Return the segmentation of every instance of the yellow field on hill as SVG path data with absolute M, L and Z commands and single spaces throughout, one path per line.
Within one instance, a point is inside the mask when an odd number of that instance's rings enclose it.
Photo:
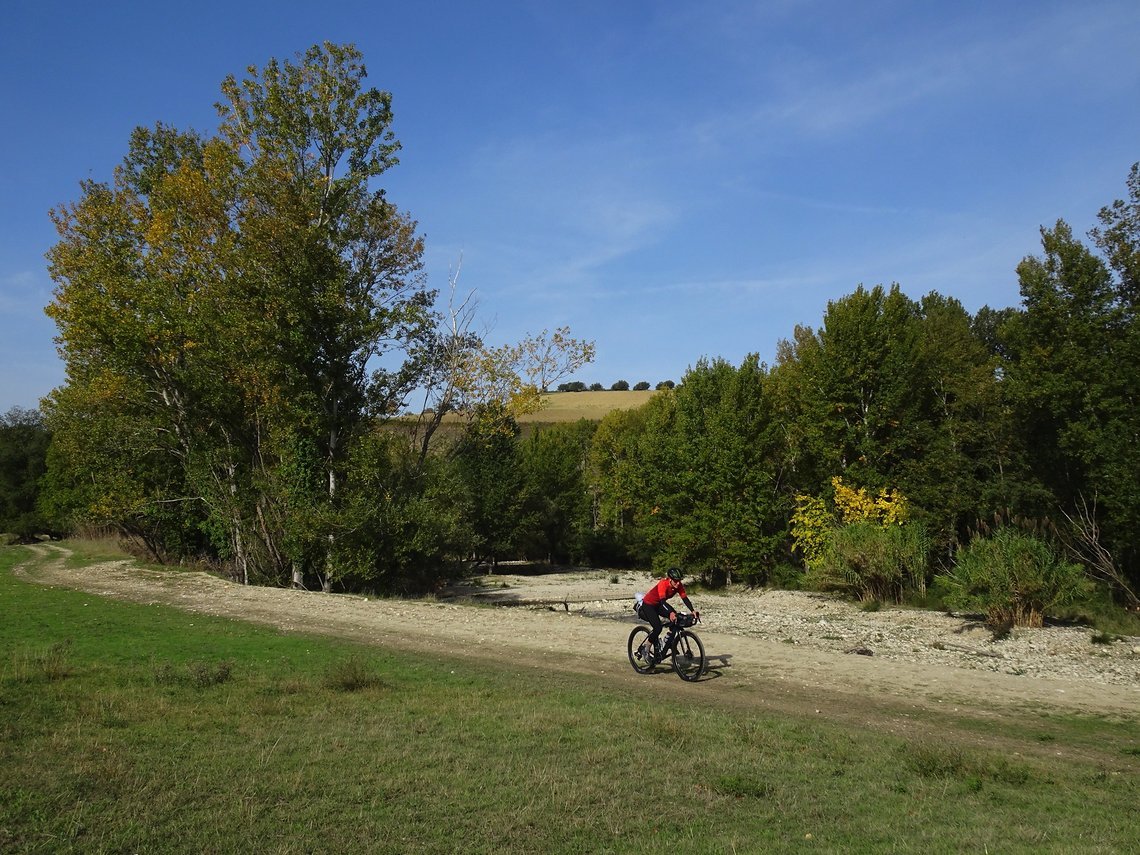
M 605 391 L 561 392 L 547 393 L 543 397 L 547 402 L 546 407 L 536 413 L 519 418 L 520 424 L 531 422 L 545 423 L 564 422 L 573 422 L 583 418 L 591 420 L 600 420 L 610 411 L 618 409 L 633 409 L 641 406 L 657 393 L 654 389 L 642 391 Z

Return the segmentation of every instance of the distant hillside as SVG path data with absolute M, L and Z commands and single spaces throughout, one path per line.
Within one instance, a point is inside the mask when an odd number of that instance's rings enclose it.
M 539 423 L 570 422 L 585 418 L 591 420 L 599 420 L 612 410 L 621 409 L 633 409 L 641 406 L 657 393 L 654 389 L 643 391 L 606 391 L 560 392 L 548 393 L 543 396 L 548 403 L 542 411 L 519 418 L 520 423 Z

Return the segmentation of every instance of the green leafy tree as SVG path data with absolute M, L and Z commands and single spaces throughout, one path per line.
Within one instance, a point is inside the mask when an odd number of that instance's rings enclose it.
M 900 489 L 910 498 L 917 521 L 923 522 L 944 556 L 949 557 L 960 536 L 975 519 L 1033 494 L 1032 479 L 1026 476 L 1023 445 L 1017 435 L 1001 385 L 1000 357 L 1006 314 L 985 313 L 977 324 L 957 301 L 932 292 L 916 304 L 894 287 L 862 289 L 829 305 L 820 332 L 797 326 L 793 338 L 780 344 L 772 379 L 794 491 L 804 495 L 821 495 L 836 472 L 874 492 L 885 487 Z
M 1115 346 L 1119 360 L 1115 386 L 1111 389 L 1104 409 L 1111 414 L 1111 424 L 1101 448 L 1115 441 L 1124 454 L 1116 457 L 1117 466 L 1113 468 L 1107 463 L 1113 456 L 1109 447 L 1096 456 L 1103 462 L 1096 468 L 1117 473 L 1111 490 L 1105 490 L 1105 499 L 1111 503 L 1106 509 L 1105 523 L 1111 528 L 1108 544 L 1131 574 L 1134 585 L 1140 584 L 1140 552 L 1132 535 L 1140 524 L 1140 467 L 1140 451 L 1135 440 L 1140 434 L 1140 420 L 1135 403 L 1140 392 L 1140 313 L 1140 163 L 1134 163 L 1127 180 L 1128 196 L 1102 208 L 1098 216 L 1101 226 L 1091 231 L 1091 237 L 1106 258 L 1115 275 L 1114 288 L 1121 321 L 1116 329 Z
M 661 396 L 638 408 L 612 410 L 603 417 L 596 427 L 589 450 L 585 477 L 589 500 L 591 532 L 591 559 L 598 563 L 620 565 L 648 559 L 642 528 L 637 524 L 638 510 L 641 506 L 646 469 L 642 457 L 643 438 L 651 412 L 657 412 L 663 405 L 671 406 L 669 399 Z
M 1102 208 L 1098 215 L 1100 226 L 1092 230 L 1091 236 L 1098 248 L 1102 251 L 1118 277 L 1117 288 L 1122 306 L 1133 316 L 1140 305 L 1140 162 L 1133 164 L 1127 182 L 1128 196 Z
M 526 507 L 525 478 L 518 442 L 519 428 L 513 420 L 496 416 L 475 424 L 464 435 L 456 450 L 454 459 L 460 479 L 466 490 L 470 524 L 473 535 L 471 551 L 477 560 L 488 563 L 493 569 L 500 560 L 513 557 L 523 531 L 531 527 L 530 522 L 523 514 Z
M 1133 533 L 1140 522 L 1140 415 L 1134 403 L 1140 395 L 1140 341 L 1128 270 L 1130 256 L 1119 245 L 1114 251 L 1122 266 L 1118 277 L 1059 221 L 1053 229 L 1042 229 L 1043 256 L 1026 258 L 1017 269 L 1025 308 L 1002 327 L 1010 355 L 1004 365 L 1008 394 L 1016 413 L 1017 427 L 1032 452 L 1035 476 L 1050 489 L 1050 499 L 1030 511 L 1053 517 L 1059 508 L 1068 514 L 1093 497 L 1102 516 L 1101 529 L 1107 545 L 1133 574 L 1137 571 Z
M 880 285 L 868 290 L 861 287 L 846 298 L 829 304 L 819 337 L 819 359 L 811 376 L 832 413 L 824 425 L 828 438 L 838 449 L 841 470 L 855 481 L 876 489 L 897 481 L 895 470 L 929 440 L 929 422 L 923 416 L 928 407 L 929 385 L 925 382 L 918 308 L 896 285 L 885 291 Z
M 164 446 L 184 475 L 182 487 L 201 503 L 216 549 L 233 560 L 241 578 L 283 579 L 305 570 L 297 564 L 317 561 L 327 588 L 337 571 L 331 562 L 338 494 L 353 444 L 372 415 L 385 413 L 409 379 L 403 371 L 374 371 L 373 366 L 414 342 L 429 327 L 431 295 L 420 283 L 421 244 L 412 221 L 389 202 L 374 181 L 396 162 L 389 93 L 363 86 L 366 73 L 359 53 L 350 46 L 315 46 L 293 62 L 272 61 L 243 80 L 223 82 L 219 135 L 208 138 L 163 127 L 137 130 L 113 183 L 84 182 L 80 201 L 53 213 L 61 239 L 48 255 L 58 290 L 48 310 L 58 325 L 70 385 L 113 373 L 145 413 L 144 422 L 170 437 Z M 320 487 L 296 490 L 296 477 L 304 470 Z M 302 496 L 321 505 L 298 512 Z M 304 466 L 291 459 L 300 449 L 307 458 Z
M 0 417 L 0 533 L 11 533 L 24 540 L 39 534 L 50 533 L 51 527 L 38 508 L 41 481 L 46 470 L 46 460 L 50 437 L 39 411 L 14 407 Z
M 341 582 L 351 590 L 423 592 L 435 591 L 442 580 L 461 574 L 475 536 L 470 524 L 473 517 L 469 494 L 456 462 L 444 455 L 432 455 L 421 462 L 414 447 L 406 443 L 400 433 L 378 427 L 354 443 L 350 469 L 355 475 L 345 483 L 341 497 L 343 505 L 337 517 L 341 527 L 335 540 L 335 561 L 341 569 Z
M 798 326 L 793 340 L 782 344 L 778 353 L 776 386 L 781 415 L 788 434 L 789 453 L 798 466 L 798 491 L 811 494 L 821 491 L 827 478 L 837 472 L 873 489 L 892 484 L 901 484 L 898 471 L 930 443 L 932 427 L 929 415 L 932 391 L 923 349 L 920 309 L 894 285 L 887 291 L 881 285 L 869 290 L 860 286 L 853 294 L 829 304 L 820 331 Z
M 574 423 L 542 426 L 520 441 L 521 462 L 525 486 L 526 507 L 521 517 L 528 525 L 519 535 L 527 554 L 540 556 L 554 562 L 582 562 L 590 559 L 592 526 L 590 497 L 586 479 L 591 441 L 599 425 L 584 419 Z
M 823 358 L 820 341 L 811 327 L 796 325 L 791 339 L 781 340 L 777 346 L 776 364 L 770 375 L 769 384 L 773 398 L 774 416 L 783 431 L 781 450 L 788 475 L 787 480 L 792 493 L 810 495 L 818 494 L 824 487 L 832 473 L 840 470 L 840 448 L 829 438 L 828 422 L 834 418 L 834 408 L 824 396 L 818 376 Z
M 701 361 L 685 375 L 682 385 L 653 399 L 671 402 L 652 411 L 641 445 L 644 472 L 639 482 L 643 493 L 639 523 L 660 561 L 681 563 L 713 580 L 763 582 L 783 547 L 791 503 L 782 485 L 780 432 L 773 418 L 767 368 L 752 354 L 737 369 L 723 360 Z
M 82 375 L 82 380 L 57 388 L 44 401 L 45 420 L 53 430 L 39 505 L 56 527 L 67 532 L 85 527 L 115 531 L 158 560 L 168 560 L 208 554 L 210 546 L 201 498 L 187 485 L 187 475 L 179 460 L 177 445 L 166 422 L 159 420 L 144 391 L 133 386 L 119 373 L 94 369 Z
M 947 557 L 974 521 L 1004 507 L 1021 506 L 1034 489 L 1027 477 L 1023 445 L 1016 436 L 999 380 L 999 358 L 991 351 L 974 320 L 958 301 L 932 292 L 920 301 L 920 337 L 915 381 L 928 385 L 923 408 L 911 416 L 927 420 L 924 443 L 898 465 L 895 476 L 928 527 L 935 532 L 937 545 Z

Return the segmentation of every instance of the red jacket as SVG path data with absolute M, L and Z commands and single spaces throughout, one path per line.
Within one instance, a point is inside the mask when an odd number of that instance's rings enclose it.
M 682 582 L 677 582 L 665 577 L 652 587 L 643 597 L 643 602 L 653 607 L 669 599 L 675 594 L 679 594 L 682 600 L 688 604 L 688 597 Z

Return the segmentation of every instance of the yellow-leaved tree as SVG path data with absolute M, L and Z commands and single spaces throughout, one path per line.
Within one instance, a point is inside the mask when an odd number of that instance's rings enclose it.
M 908 591 L 925 592 L 928 542 L 923 526 L 910 521 L 910 505 L 899 490 L 884 488 L 876 494 L 844 483 L 841 477 L 835 475 L 831 482 L 833 490 L 830 504 L 824 497 L 798 495 L 791 528 L 794 544 L 803 557 L 807 571 L 805 579 L 810 588 L 833 591 L 865 601 L 901 601 Z

